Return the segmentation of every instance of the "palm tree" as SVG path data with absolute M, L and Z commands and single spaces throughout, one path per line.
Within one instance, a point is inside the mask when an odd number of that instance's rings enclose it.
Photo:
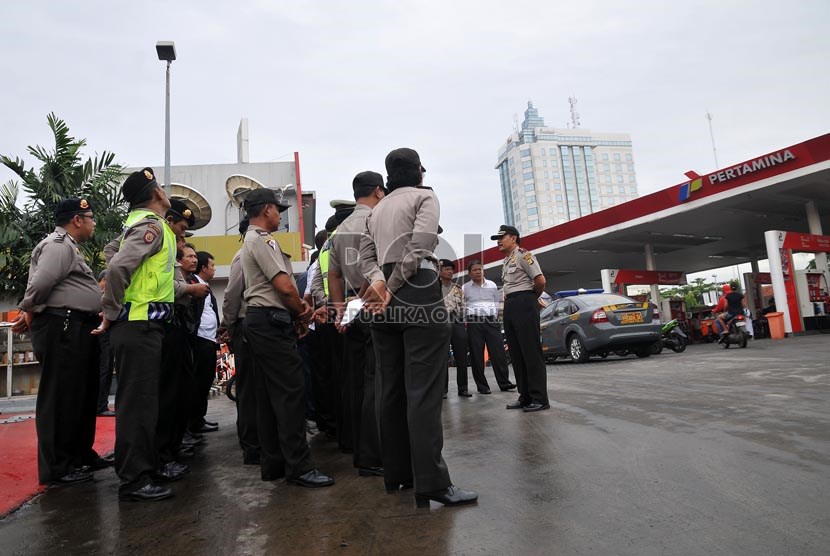
M 120 233 L 127 209 L 118 194 L 124 167 L 114 162 L 115 154 L 106 151 L 91 158 L 82 159 L 81 149 L 86 146 L 86 140 L 72 137 L 65 122 L 51 113 L 46 118 L 54 137 L 56 146 L 51 151 L 40 146 L 28 147 L 27 152 L 40 163 L 40 169 L 27 168 L 21 159 L 0 155 L 0 161 L 18 175 L 27 196 L 21 209 L 17 200 L 22 185 L 13 180 L 0 187 L 0 298 L 21 299 L 25 290 L 31 253 L 37 243 L 54 230 L 54 208 L 60 200 L 67 197 L 82 197 L 91 201 L 96 217 L 96 228 L 94 236 L 82 246 L 87 262 L 96 274 L 105 267 L 102 248 Z

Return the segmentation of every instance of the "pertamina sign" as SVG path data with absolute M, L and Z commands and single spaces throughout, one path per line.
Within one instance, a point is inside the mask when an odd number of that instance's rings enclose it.
M 679 201 L 684 202 L 690 199 L 693 193 L 703 188 L 705 184 L 712 186 L 725 184 L 732 180 L 762 171 L 795 159 L 796 157 L 790 149 L 785 149 L 721 170 L 700 178 L 695 179 L 680 186 Z

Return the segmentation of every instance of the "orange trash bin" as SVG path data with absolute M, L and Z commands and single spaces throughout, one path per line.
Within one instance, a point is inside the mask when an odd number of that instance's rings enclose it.
M 766 315 L 769 325 L 770 335 L 772 339 L 785 339 L 785 333 L 783 312 L 771 312 Z

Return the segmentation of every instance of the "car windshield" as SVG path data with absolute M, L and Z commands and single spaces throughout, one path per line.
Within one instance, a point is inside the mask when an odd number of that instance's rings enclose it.
M 637 302 L 625 296 L 614 294 L 592 294 L 594 295 L 580 296 L 580 298 L 587 306 L 591 307 L 635 303 Z

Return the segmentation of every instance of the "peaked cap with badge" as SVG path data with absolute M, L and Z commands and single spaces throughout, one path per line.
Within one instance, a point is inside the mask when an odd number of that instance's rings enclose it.
M 149 189 L 160 186 L 155 178 L 153 169 L 146 166 L 143 170 L 134 172 L 126 179 L 121 188 L 122 197 L 132 206 Z
M 512 235 L 516 236 L 517 240 L 522 236 L 516 227 L 508 225 L 501 225 L 498 232 L 491 236 L 491 240 L 497 240 L 506 235 Z
M 252 207 L 265 204 L 272 204 L 276 205 L 279 211 L 282 212 L 286 211 L 290 205 L 284 204 L 274 190 L 263 188 L 259 188 L 251 191 L 245 196 L 242 207 L 246 210 Z

